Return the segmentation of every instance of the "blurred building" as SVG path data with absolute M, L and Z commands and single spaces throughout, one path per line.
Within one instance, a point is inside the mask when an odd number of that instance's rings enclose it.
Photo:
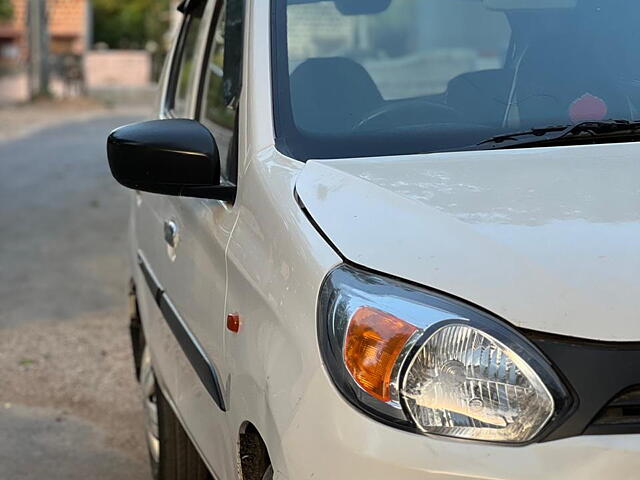
M 82 55 L 88 48 L 91 43 L 92 31 L 92 17 L 90 0 L 47 0 L 48 20 L 50 39 L 50 51 L 53 56 L 60 56 L 69 54 Z M 0 64 L 18 64 L 26 60 L 27 50 L 27 9 L 29 0 L 11 0 L 13 7 L 13 18 L 10 22 L 0 23 Z

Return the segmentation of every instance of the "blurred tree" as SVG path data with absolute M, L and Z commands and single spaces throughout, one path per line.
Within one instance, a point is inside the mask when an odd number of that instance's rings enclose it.
M 0 21 L 9 20 L 11 19 L 13 12 L 11 1 L 12 0 L 0 0 Z
M 158 67 L 162 62 L 166 53 L 167 44 L 165 36 L 169 28 L 170 12 L 170 0 L 93 0 L 94 10 L 94 39 L 96 43 L 106 43 L 110 48 L 131 49 L 149 49 L 153 55 L 154 65 L 154 76 L 157 76 Z

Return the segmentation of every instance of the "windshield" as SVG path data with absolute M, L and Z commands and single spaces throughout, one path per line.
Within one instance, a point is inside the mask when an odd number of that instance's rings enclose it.
M 274 87 L 277 147 L 298 159 L 392 155 L 468 149 L 493 136 L 542 127 L 612 119 L 637 120 L 640 103 L 640 34 L 640 1 L 630 0 L 274 0 L 275 23 L 273 33 Z

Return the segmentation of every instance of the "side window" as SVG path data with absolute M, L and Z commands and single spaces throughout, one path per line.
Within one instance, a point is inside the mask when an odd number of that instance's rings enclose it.
M 204 10 L 207 1 L 200 1 L 197 6 L 191 11 L 186 16 L 183 24 L 173 69 L 171 86 L 173 97 L 168 106 L 170 110 L 175 117 L 184 117 L 188 116 L 188 108 L 191 89 L 193 85 L 194 77 L 197 71 L 196 56 L 198 43 L 202 29 L 202 18 Z
M 221 161 L 221 173 L 226 180 L 235 183 L 237 174 L 237 125 L 238 99 L 241 87 L 243 24 L 243 0 L 226 0 L 219 12 L 217 22 L 211 36 L 208 62 L 205 66 L 206 73 L 201 106 L 200 121 L 211 130 L 218 144 Z

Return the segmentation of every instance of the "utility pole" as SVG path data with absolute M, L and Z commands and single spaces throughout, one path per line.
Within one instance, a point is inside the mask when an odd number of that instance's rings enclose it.
M 29 52 L 29 86 L 31 99 L 49 96 L 49 61 L 48 54 L 49 42 L 46 0 L 29 0 L 28 7 L 27 25 Z

